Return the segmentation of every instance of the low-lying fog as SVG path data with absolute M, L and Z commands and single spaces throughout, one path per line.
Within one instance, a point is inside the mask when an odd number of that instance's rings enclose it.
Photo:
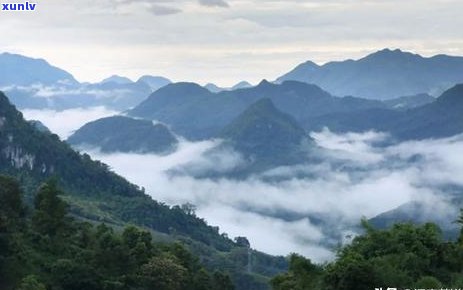
M 171 204 L 191 203 L 197 206 L 197 215 L 207 220 L 209 224 L 220 226 L 221 232 L 226 232 L 230 237 L 247 236 L 254 248 L 268 253 L 285 255 L 294 252 L 303 254 L 316 261 L 323 261 L 333 256 L 334 235 L 347 236 L 363 216 L 370 218 L 413 200 L 425 204 L 428 215 L 450 224 L 458 216 L 458 210 L 448 202 L 449 194 L 442 192 L 447 185 L 463 186 L 463 135 L 447 139 L 410 142 L 386 146 L 389 135 L 375 132 L 338 134 L 325 130 L 311 134 L 318 146 L 317 154 L 324 157 L 324 162 L 314 165 L 301 165 L 277 168 L 242 180 L 223 178 L 207 179 L 196 179 L 184 172 L 206 172 L 211 169 L 226 171 L 241 163 L 240 154 L 227 150 L 219 151 L 210 156 L 203 153 L 219 144 L 221 140 L 215 140 L 191 143 L 186 141 L 181 142 L 177 151 L 167 156 L 128 154 L 103 154 L 96 150 L 85 150 L 94 158 L 109 164 L 112 169 L 132 182 L 144 187 L 154 199 Z M 63 137 L 67 136 L 71 130 L 58 123 L 69 118 L 50 118 L 47 112 L 44 118 L 37 114 L 25 113 L 26 117 L 40 120 Z

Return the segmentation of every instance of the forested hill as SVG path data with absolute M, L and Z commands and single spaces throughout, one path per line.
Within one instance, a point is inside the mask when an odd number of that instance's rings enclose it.
M 224 258 L 218 252 L 232 253 L 234 249 L 241 249 L 236 243 L 224 235 L 219 234 L 219 228 L 210 226 L 203 219 L 199 218 L 190 210 L 177 206 L 171 207 L 154 201 L 137 186 L 130 183 L 118 175 L 110 171 L 107 165 L 97 161 L 93 161 L 88 155 L 75 152 L 69 145 L 62 141 L 55 135 L 38 130 L 32 125 L 24 120 L 22 114 L 11 105 L 4 94 L 0 92 L 0 174 L 6 174 L 16 177 L 20 182 L 26 194 L 26 200 L 31 203 L 33 193 L 41 183 L 51 177 L 56 177 L 59 181 L 59 185 L 67 194 L 63 197 L 70 206 L 71 213 L 81 219 L 102 222 L 116 226 L 123 226 L 129 223 L 135 224 L 157 232 L 168 234 L 170 239 L 177 239 L 183 237 L 188 240 L 191 245 L 196 247 L 198 253 L 205 256 L 206 262 L 217 267 L 228 267 L 233 274 L 234 280 L 238 281 L 238 277 L 247 284 L 237 289 L 266 289 L 266 278 L 286 267 L 285 261 L 281 262 L 281 258 L 274 259 L 258 253 L 261 257 L 271 261 L 268 265 L 261 265 L 260 270 L 259 281 L 255 281 L 253 275 L 247 275 L 245 267 L 233 261 L 216 261 Z M 279 264 L 274 266 L 274 262 Z
M 210 243 L 219 248 L 227 248 L 233 245 L 232 241 L 221 237 L 214 228 L 209 226 L 202 220 L 189 215 L 178 209 L 172 209 L 153 200 L 142 191 L 139 187 L 128 182 L 123 178 L 109 170 L 108 166 L 100 162 L 91 160 L 88 155 L 77 153 L 55 135 L 40 132 L 22 118 L 22 114 L 15 109 L 8 101 L 5 95 L 0 94 L 0 172 L 9 174 L 18 177 L 26 187 L 26 192 L 31 192 L 42 182 L 53 175 L 59 179 L 61 185 L 69 195 L 69 201 L 75 213 L 87 218 L 101 220 L 112 223 L 131 222 L 143 225 L 158 231 L 168 233 L 173 230 L 187 235 L 201 241 Z M 84 205 L 89 202 L 93 202 L 94 208 L 90 210 Z
M 94 225 L 76 220 L 67 214 L 67 205 L 58 196 L 62 193 L 53 180 L 42 185 L 35 195 L 33 207 L 27 207 L 22 201 L 20 186 L 14 179 L 0 175 L 0 253 L 0 290 L 32 290 L 63 289 L 70 290 L 139 289 L 178 290 L 182 289 L 197 290 L 207 289 L 214 290 L 233 290 L 234 287 L 228 275 L 218 271 L 209 272 L 200 264 L 199 260 L 178 243 L 165 244 L 153 242 L 150 232 L 133 226 L 126 227 L 121 233 L 104 224 Z

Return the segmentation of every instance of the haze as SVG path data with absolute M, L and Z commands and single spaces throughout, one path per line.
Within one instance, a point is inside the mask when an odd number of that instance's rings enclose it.
M 113 74 L 124 75 L 135 79 L 144 74 L 163 75 L 175 81 L 187 80 L 202 83 L 213 82 L 226 87 L 244 79 L 255 83 L 264 78 L 273 79 L 294 66 L 309 59 L 318 63 L 349 58 L 357 58 L 385 47 L 400 48 L 427 56 L 439 53 L 463 55 L 463 31 L 459 29 L 463 24 L 460 13 L 463 9 L 463 2 L 458 0 L 412 0 L 408 1 L 388 0 L 355 1 L 347 0 L 283 0 L 98 0 L 94 1 L 50 0 L 39 1 L 35 12 L 2 12 L 0 29 L 0 51 L 8 51 L 46 59 L 54 65 L 68 69 L 79 81 L 97 81 Z

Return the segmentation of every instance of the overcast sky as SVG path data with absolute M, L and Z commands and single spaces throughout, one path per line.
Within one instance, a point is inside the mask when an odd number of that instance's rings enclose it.
M 14 12 L 0 11 L 0 50 L 44 58 L 53 64 L 69 71 L 80 81 L 96 81 L 112 74 L 124 75 L 135 79 L 143 74 L 162 75 L 177 81 L 188 80 L 202 83 L 213 82 L 223 85 L 230 85 L 241 80 L 247 80 L 255 83 L 264 78 L 273 80 L 299 63 L 310 59 L 320 64 L 330 60 L 356 58 L 385 47 L 404 49 L 428 56 L 441 53 L 463 55 L 463 19 L 460 14 L 463 9 L 463 1 L 458 0 L 216 0 L 38 0 L 37 12 Z

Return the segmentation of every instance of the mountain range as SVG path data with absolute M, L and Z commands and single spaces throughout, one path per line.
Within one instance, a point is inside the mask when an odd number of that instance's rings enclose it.
M 181 241 L 199 256 L 204 265 L 211 269 L 222 269 L 230 273 L 238 289 L 268 289 L 268 278 L 286 269 L 287 263 L 283 257 L 274 257 L 252 250 L 256 261 L 254 271 L 249 272 L 246 266 L 236 261 L 247 260 L 249 250 L 220 233 L 218 227 L 209 226 L 204 220 L 196 216 L 192 210 L 186 207 L 176 206 L 171 207 L 156 201 L 144 193 L 143 189 L 127 181 L 110 170 L 108 166 L 98 161 L 93 161 L 89 155 L 76 152 L 66 143 L 59 140 L 58 136 L 44 131 L 34 123 L 28 123 L 10 102 L 4 94 L 0 92 L 0 174 L 13 176 L 21 182 L 28 202 L 32 202 L 34 193 L 40 184 L 52 177 L 56 178 L 66 195 L 61 196 L 70 206 L 71 215 L 80 219 L 94 223 L 105 223 L 116 228 L 131 224 L 137 225 L 151 231 L 155 239 L 166 242 Z
M 240 89 L 252 87 L 252 86 L 249 82 L 245 81 L 242 81 L 236 84 L 231 87 L 227 88 L 220 87 L 212 83 L 209 83 L 204 86 L 207 89 L 211 92 L 215 93 L 223 91 L 227 91 Z
M 11 101 L 21 109 L 51 109 L 60 110 L 74 108 L 101 106 L 121 111 L 128 109 L 138 104 L 154 91 L 171 82 L 167 78 L 145 75 L 135 82 L 127 78 L 114 75 L 98 83 L 79 83 L 70 73 L 51 65 L 43 59 L 35 59 L 15 54 L 3 53 L 0 57 L 0 89 L 8 94 Z
M 463 91 L 463 85 L 461 84 L 453 87 L 446 91 L 433 102 L 428 104 L 407 110 L 395 110 L 380 108 L 376 108 L 352 112 L 332 113 L 319 117 L 309 118 L 304 122 L 303 127 L 307 130 L 312 131 L 316 131 L 326 127 L 335 132 L 361 132 L 372 130 L 388 132 L 393 136 L 400 140 L 414 140 L 449 137 L 463 132 Z
M 170 125 L 173 131 L 185 137 L 195 140 L 216 137 L 224 127 L 246 110 L 250 105 L 263 98 L 267 98 L 271 100 L 277 109 L 292 116 L 300 123 L 308 117 L 321 116 L 328 113 L 337 112 L 355 111 L 370 108 L 382 108 L 387 106 L 382 102 L 351 97 L 341 98 L 335 97 L 316 86 L 296 81 L 287 81 L 280 84 L 274 84 L 264 80 L 254 87 L 230 91 L 225 91 L 214 93 L 194 83 L 177 83 L 168 85 L 151 94 L 147 99 L 127 113 L 131 116 L 147 119 L 157 120 Z
M 339 96 L 355 96 L 364 98 L 384 100 L 404 96 L 425 93 L 435 96 L 439 95 L 445 90 L 459 83 L 463 83 L 463 57 L 443 55 L 438 55 L 431 57 L 425 57 L 398 49 L 393 50 L 385 49 L 366 56 L 358 60 L 350 60 L 329 62 L 320 66 L 311 61 L 306 62 L 299 65 L 291 71 L 279 77 L 276 81 L 280 83 L 287 80 L 295 80 L 315 84 L 334 95 Z

